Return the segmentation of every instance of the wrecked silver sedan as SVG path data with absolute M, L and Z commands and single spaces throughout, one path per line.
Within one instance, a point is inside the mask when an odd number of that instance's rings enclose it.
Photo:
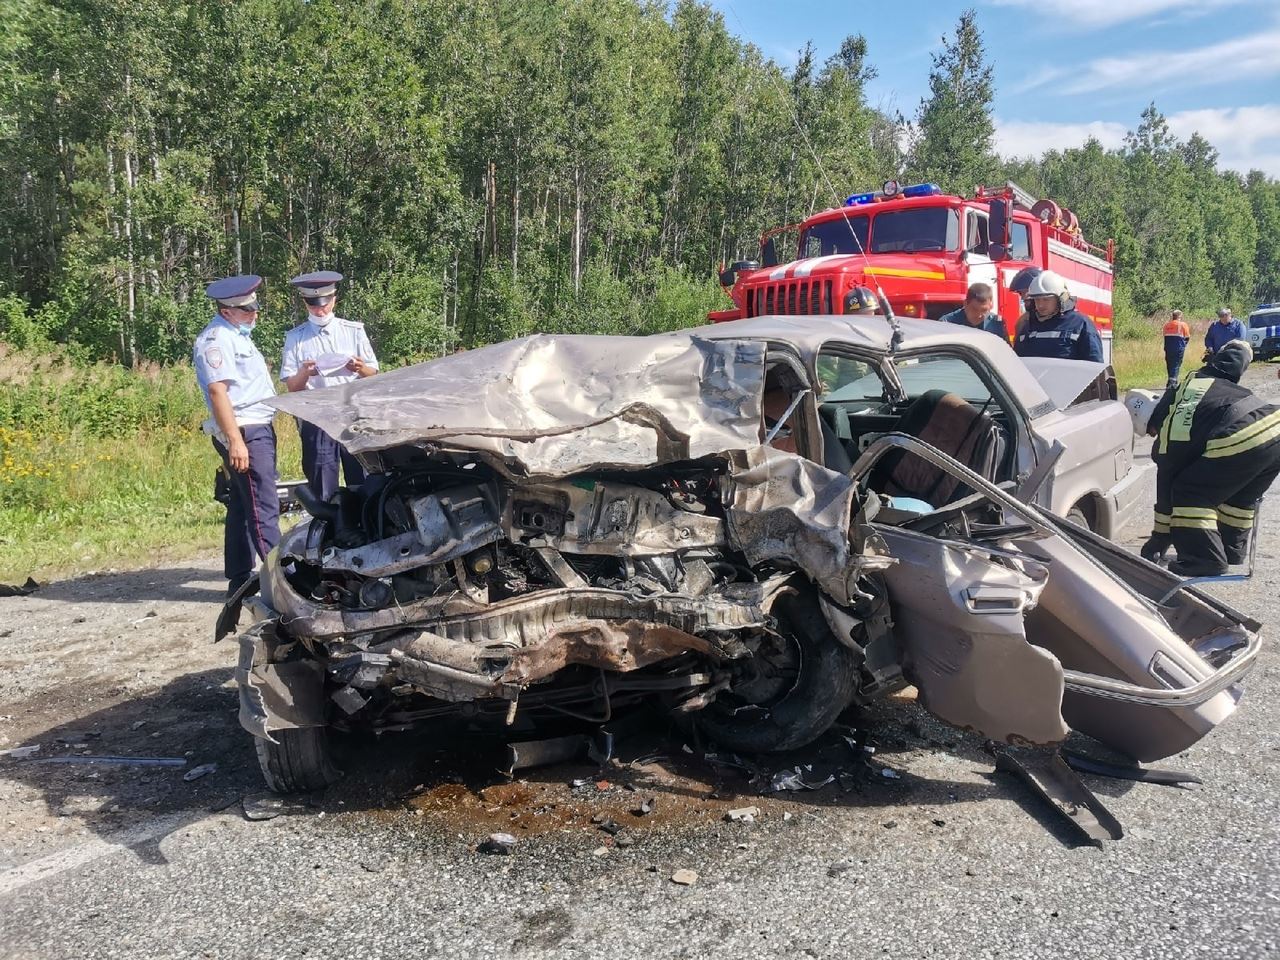
M 884 318 L 761 318 L 650 338 L 535 336 L 448 357 L 335 388 L 279 397 L 275 405 L 335 436 L 366 464 L 368 481 L 310 509 L 314 517 L 291 530 L 219 621 L 219 636 L 234 629 L 239 602 L 247 597 L 258 618 L 240 637 L 240 722 L 254 735 L 265 780 L 277 791 L 317 789 L 335 776 L 328 749 L 328 729 L 400 729 L 446 716 L 513 731 L 564 718 L 601 722 L 639 701 L 656 702 L 724 747 L 743 752 L 785 751 L 816 739 L 846 708 L 915 684 L 923 705 L 947 722 L 1009 744 L 1055 744 L 1077 729 L 1138 761 L 1168 757 L 1197 741 L 1232 712 L 1259 647 L 1258 624 L 1096 535 L 1037 506 L 1062 454 L 1039 451 L 1014 420 L 1020 408 L 1007 383 L 983 382 L 1009 406 L 978 409 L 939 377 L 923 378 L 915 395 L 894 372 L 894 359 L 984 352 L 1035 386 L 1005 345 L 985 334 L 906 320 L 895 337 Z

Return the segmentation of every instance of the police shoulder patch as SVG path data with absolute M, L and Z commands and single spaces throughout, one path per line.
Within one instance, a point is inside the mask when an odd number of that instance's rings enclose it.
M 221 350 L 216 344 L 206 348 L 203 355 L 206 363 L 211 369 L 217 369 L 221 367 L 224 361 L 223 355 Z

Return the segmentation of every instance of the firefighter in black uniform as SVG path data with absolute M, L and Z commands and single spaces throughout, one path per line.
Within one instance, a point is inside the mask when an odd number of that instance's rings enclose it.
M 1140 552 L 1147 560 L 1158 560 L 1171 544 L 1178 553 L 1169 570 L 1183 576 L 1214 576 L 1226 573 L 1227 565 L 1244 563 L 1257 505 L 1280 471 L 1280 407 L 1265 403 L 1238 382 L 1253 357 L 1249 345 L 1239 339 L 1224 344 L 1202 368 L 1176 388 L 1167 391 L 1152 414 L 1147 432 L 1157 437 L 1152 454 L 1158 466 L 1154 531 Z

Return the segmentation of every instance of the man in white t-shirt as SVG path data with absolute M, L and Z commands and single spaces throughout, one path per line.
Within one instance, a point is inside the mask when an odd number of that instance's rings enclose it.
M 337 285 L 344 277 L 335 271 L 318 271 L 293 277 L 290 282 L 302 295 L 309 317 L 285 336 L 280 378 L 291 392 L 341 384 L 375 374 L 380 367 L 362 323 L 335 316 Z M 311 424 L 299 420 L 304 475 L 314 495 L 327 503 L 339 487 L 339 462 L 347 486 L 357 486 L 366 476 L 358 460 L 330 436 Z

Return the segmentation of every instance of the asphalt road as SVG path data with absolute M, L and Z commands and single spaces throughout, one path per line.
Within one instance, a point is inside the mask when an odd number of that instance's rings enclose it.
M 575 788 L 589 767 L 551 767 L 512 785 L 493 775 L 474 746 L 444 736 L 347 744 L 344 782 L 271 820 L 247 820 L 239 800 L 260 790 L 251 751 L 235 725 L 234 648 L 208 644 L 219 581 L 215 559 L 185 569 L 87 578 L 0 602 L 0 748 L 40 743 L 35 759 L 109 753 L 182 757 L 187 767 L 148 768 L 0 762 L 0 954 L 14 957 L 646 957 L 918 957 L 1259 958 L 1280 953 L 1280 738 L 1280 658 L 1268 643 L 1236 715 L 1192 750 L 1167 762 L 1204 778 L 1196 791 L 1086 777 L 1128 833 L 1102 850 L 1080 845 L 1022 786 L 994 770 L 980 743 L 931 720 L 908 700 L 895 700 L 858 721 L 880 747 L 870 766 L 856 763 L 837 740 L 807 759 L 845 775 L 821 790 L 758 797 L 742 777 L 694 762 L 677 744 Z M 1280 523 L 1266 521 L 1254 580 L 1215 590 L 1266 624 L 1280 620 Z M 487 833 L 505 826 L 520 837 L 511 856 L 484 855 L 473 848 Z M 1273 366 L 1248 374 L 1255 389 L 1280 398 Z M 598 828 L 592 814 L 618 819 L 625 847 Z M 727 809 L 760 806 L 755 822 L 724 822 Z M 211 760 L 219 769 L 189 783 L 182 773 Z M 698 872 L 692 886 L 671 882 L 677 868 Z M 652 796 L 652 814 L 629 812 Z

